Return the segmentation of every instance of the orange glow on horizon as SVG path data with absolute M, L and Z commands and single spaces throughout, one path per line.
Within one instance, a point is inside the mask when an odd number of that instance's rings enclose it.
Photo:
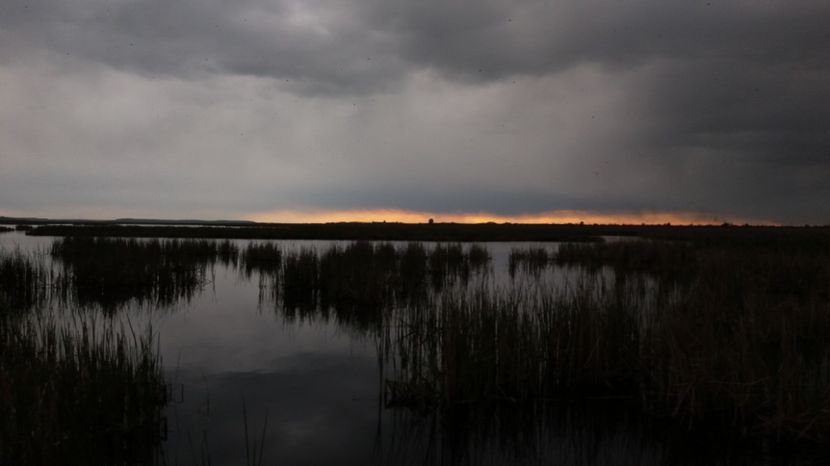
M 559 210 L 517 215 L 501 215 L 483 212 L 435 213 L 393 209 L 359 209 L 355 210 L 282 210 L 251 215 L 248 219 L 260 222 L 281 223 L 326 223 L 349 222 L 378 222 L 425 223 L 432 219 L 436 222 L 471 223 L 481 223 L 492 222 L 496 223 L 557 224 L 578 223 L 583 222 L 587 224 L 663 224 L 670 223 L 676 225 L 716 225 L 726 222 L 737 224 L 776 225 L 766 220 L 727 217 L 711 214 L 691 212 L 602 212 Z

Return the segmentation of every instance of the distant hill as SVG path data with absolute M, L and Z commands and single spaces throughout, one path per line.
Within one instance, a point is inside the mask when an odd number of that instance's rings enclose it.
M 129 224 L 148 224 L 171 225 L 220 225 L 224 226 L 243 225 L 249 226 L 257 223 L 258 222 L 243 220 L 208 220 L 186 219 L 173 220 L 155 219 L 125 218 L 120 218 L 112 221 L 112 223 Z
M 132 225 L 144 224 L 147 225 L 189 225 L 222 226 L 248 226 L 255 225 L 256 222 L 244 220 L 207 220 L 185 219 L 152 219 L 130 218 L 121 218 L 110 220 L 66 219 L 55 219 L 32 217 L 12 217 L 0 216 L 0 224 L 25 225 L 49 225 L 60 224 L 83 225 L 111 225 L 115 224 Z

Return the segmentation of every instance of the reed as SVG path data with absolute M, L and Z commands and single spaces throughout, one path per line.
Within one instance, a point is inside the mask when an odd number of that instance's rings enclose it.
M 160 363 L 151 329 L 139 337 L 107 322 L 77 322 L 71 325 L 58 324 L 55 319 L 35 316 L 23 319 L 0 317 L 0 412 L 4 421 L 0 424 L 0 464 L 147 464 L 152 462 L 163 433 L 161 413 L 165 392 Z
M 354 242 L 343 248 L 335 246 L 325 251 L 320 258 L 320 291 L 321 305 L 325 308 L 335 308 L 339 310 L 350 308 L 352 314 L 373 313 L 392 302 L 394 288 L 398 280 L 397 271 L 399 258 L 394 246 L 388 243 L 373 244 L 366 242 Z
M 320 276 L 319 272 L 319 259 L 316 250 L 309 248 L 303 248 L 298 253 L 287 255 L 283 264 L 283 275 L 281 283 L 282 290 L 281 295 L 285 310 L 290 313 L 297 310 L 314 312 L 318 305 Z
M 342 245 L 333 245 L 320 252 L 308 248 L 286 253 L 282 256 L 281 270 L 271 269 L 267 278 L 268 285 L 261 287 L 261 297 L 268 294 L 276 305 L 286 311 L 284 315 L 290 318 L 297 317 L 297 312 L 308 318 L 319 312 L 326 319 L 332 311 L 344 323 L 359 324 L 365 328 L 379 325 L 382 321 L 380 314 L 398 307 L 403 303 L 423 301 L 430 292 L 437 293 L 442 287 L 457 280 L 464 282 L 473 274 L 486 270 L 490 259 L 489 253 L 481 246 L 464 247 L 459 244 L 444 245 L 440 243 L 429 249 L 419 242 L 397 247 L 391 243 L 358 241 Z M 247 261 L 243 255 L 243 268 Z
M 791 249 L 761 251 L 722 243 L 697 245 L 643 242 L 616 246 L 597 244 L 564 251 L 563 258 L 611 265 L 617 272 L 608 279 L 606 274 L 587 272 L 578 279 L 557 288 L 536 280 L 505 288 L 450 288 L 427 303 L 395 314 L 385 352 L 391 375 L 383 387 L 388 406 L 408 406 L 420 411 L 472 403 L 525 404 L 560 398 L 611 397 L 659 417 L 668 417 L 689 427 L 712 428 L 741 436 L 826 441 L 830 435 L 830 312 L 830 256 Z
M 434 289 L 439 292 L 445 285 L 456 279 L 466 282 L 473 273 L 485 269 L 490 259 L 489 253 L 479 245 L 472 245 L 466 249 L 459 243 L 452 243 L 448 244 L 438 243 L 431 250 L 428 261 L 430 278 Z
M 638 241 L 623 241 L 594 244 L 589 247 L 574 243 L 565 243 L 560 246 L 555 256 L 556 263 L 562 265 L 576 265 L 593 269 L 610 266 L 619 274 L 646 273 L 665 279 L 671 278 L 675 279 L 690 278 L 695 275 L 698 257 L 697 253 L 704 245 L 686 242 L 651 240 L 640 240 Z
M 26 254 L 19 250 L 9 251 L 0 249 L 0 310 L 0 314 L 16 312 L 33 308 L 42 304 L 48 299 L 51 283 L 56 280 L 55 272 L 42 261 L 37 260 L 32 254 Z
M 396 343 L 395 364 L 403 378 L 391 383 L 390 403 L 415 404 L 434 402 L 445 405 L 473 402 L 499 402 L 522 403 L 565 394 L 604 394 L 605 389 L 628 396 L 631 387 L 627 376 L 636 374 L 639 357 L 636 342 L 641 317 L 623 307 L 618 294 L 597 292 L 601 284 L 585 279 L 569 290 L 530 290 L 520 287 L 493 291 L 483 287 L 471 291 L 457 288 L 440 295 L 421 309 L 409 309 L 397 315 L 399 333 L 392 338 Z
M 426 249 L 422 243 L 410 242 L 402 249 L 399 264 L 400 270 L 399 274 L 398 295 L 400 301 L 410 303 L 422 301 L 426 297 L 428 289 L 428 255 Z
M 247 277 L 250 277 L 255 271 L 262 274 L 273 275 L 279 273 L 282 265 L 283 253 L 282 249 L 278 244 L 271 242 L 252 242 L 245 247 L 241 252 L 240 262 Z
M 307 248 L 287 252 L 270 243 L 254 243 L 241 250 L 234 243 L 205 240 L 148 240 L 70 237 L 55 241 L 50 254 L 65 270 L 57 272 L 31 257 L 13 253 L 0 254 L 0 300 L 6 309 L 36 306 L 42 289 L 65 290 L 80 303 L 95 303 L 108 309 L 130 302 L 168 303 L 194 294 L 206 281 L 205 271 L 214 263 L 237 264 L 242 273 L 264 276 L 278 310 L 287 318 L 333 318 L 346 326 L 378 337 L 384 373 L 383 390 L 387 407 L 407 407 L 421 413 L 467 406 L 515 406 L 533 412 L 540 403 L 601 397 L 689 428 L 708 429 L 751 438 L 830 440 L 830 240 L 824 229 L 801 232 L 723 228 L 682 233 L 671 229 L 648 230 L 654 236 L 672 234 L 678 239 L 562 244 L 555 254 L 545 248 L 511 250 L 511 269 L 535 272 L 555 266 L 579 271 L 560 281 L 543 280 L 531 273 L 498 286 L 469 278 L 488 269 L 489 255 L 483 247 L 458 243 L 406 244 L 360 241 L 319 250 Z
M 519 269 L 533 275 L 537 275 L 551 264 L 553 259 L 553 254 L 550 253 L 547 248 L 542 247 L 520 248 L 513 247 L 511 250 L 508 264 L 510 277 L 514 277 Z
M 107 310 L 115 310 L 131 302 L 156 306 L 169 306 L 180 300 L 190 300 L 207 281 L 207 269 L 217 262 L 228 264 L 235 263 L 239 254 L 237 246 L 229 241 L 193 240 L 148 240 L 83 237 L 66 237 L 52 243 L 51 256 L 65 267 L 72 300 L 82 306 L 99 306 Z

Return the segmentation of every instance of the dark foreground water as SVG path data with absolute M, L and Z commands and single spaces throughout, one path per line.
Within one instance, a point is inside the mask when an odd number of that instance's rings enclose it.
M 244 273 L 240 264 L 216 262 L 209 266 L 206 277 L 191 296 L 160 307 L 126 301 L 113 316 L 138 329 L 150 325 L 157 336 L 169 398 L 160 430 L 163 440 L 156 456 L 163 465 L 219 464 L 361 465 L 388 464 L 514 465 L 523 464 L 594 465 L 812 464 L 813 458 L 787 463 L 770 452 L 688 435 L 676 426 L 649 420 L 616 400 L 599 398 L 572 402 L 557 400 L 529 409 L 502 404 L 498 406 L 414 409 L 387 403 L 384 395 L 390 362 L 383 361 L 380 338 L 360 324 L 329 313 L 287 311 L 281 298 L 270 295 L 267 282 L 258 272 Z M 486 267 L 472 273 L 461 286 L 468 288 L 502 286 L 544 279 L 561 287 L 580 276 L 580 270 L 549 268 L 539 274 L 507 272 L 511 247 L 541 246 L 555 251 L 556 244 L 541 245 L 493 243 L 483 245 L 492 256 Z M 54 239 L 26 237 L 19 233 L 0 234 L 0 247 L 45 251 Z M 311 247 L 320 253 L 335 242 L 276 241 L 284 252 Z M 62 306 L 52 305 L 54 312 L 65 312 Z

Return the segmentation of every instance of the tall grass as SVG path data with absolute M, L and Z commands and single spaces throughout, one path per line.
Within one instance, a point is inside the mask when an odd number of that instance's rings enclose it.
M 271 294 L 276 303 L 288 311 L 287 316 L 294 316 L 297 310 L 307 315 L 318 311 L 326 315 L 333 310 L 340 319 L 350 321 L 379 322 L 379 312 L 396 307 L 405 302 L 413 302 L 425 299 L 429 290 L 437 292 L 445 286 L 459 280 L 466 281 L 474 274 L 486 270 L 490 257 L 485 248 L 474 244 L 466 248 L 459 244 L 436 244 L 430 249 L 420 243 L 408 243 L 402 246 L 396 246 L 390 243 L 374 243 L 357 241 L 344 245 L 333 245 L 321 251 L 309 248 L 281 253 L 279 261 L 272 262 L 268 269 Z M 242 258 L 242 267 L 247 268 L 249 259 L 247 249 Z M 253 262 L 258 265 L 261 260 L 257 259 Z
M 528 274 L 537 275 L 551 264 L 554 255 L 545 247 L 518 248 L 514 247 L 511 250 L 508 263 L 509 273 L 511 277 L 515 277 L 517 271 L 521 270 Z
M 501 402 L 520 403 L 567 394 L 603 394 L 606 389 L 627 395 L 632 390 L 626 376 L 636 373 L 639 357 L 636 341 L 640 327 L 640 316 L 626 306 L 632 295 L 607 292 L 598 275 L 574 283 L 572 288 L 533 290 L 523 287 L 493 290 L 483 287 L 472 290 L 457 288 L 437 296 L 421 308 L 410 308 L 398 314 L 392 356 L 400 377 L 388 385 L 389 404 L 452 404 L 474 402 Z
M 207 280 L 206 269 L 215 262 L 236 265 L 247 276 L 259 273 L 278 310 L 287 318 L 334 318 L 341 323 L 378 336 L 384 373 L 383 390 L 387 407 L 407 406 L 421 413 L 464 406 L 519 407 L 531 413 L 540 402 L 594 398 L 609 399 L 689 428 L 706 428 L 748 437 L 830 441 L 830 240 L 818 230 L 803 234 L 784 230 L 695 231 L 680 241 L 634 241 L 561 245 L 556 253 L 544 248 L 511 250 L 510 269 L 531 272 L 501 285 L 469 278 L 488 269 L 489 253 L 479 245 L 354 242 L 321 250 L 306 248 L 288 252 L 271 243 L 253 243 L 241 249 L 232 242 L 71 238 L 55 241 L 51 257 L 67 268 L 64 275 L 28 263 L 24 256 L 0 256 L 0 304 L 25 307 L 38 303 L 39 289 L 65 289 L 81 303 L 96 303 L 108 309 L 129 302 L 167 303 L 195 294 Z M 537 271 L 562 266 L 583 271 L 562 282 L 539 279 Z M 678 234 L 673 230 L 655 230 L 651 233 Z
M 61 279 L 60 274 L 50 267 L 44 261 L 35 259 L 35 253 L 26 254 L 20 250 L 8 251 L 0 248 L 0 308 L 1 314 L 30 309 L 43 304 L 49 298 L 53 285 Z
M 419 410 L 473 403 L 527 404 L 555 398 L 613 397 L 660 417 L 672 418 L 687 426 L 705 426 L 741 435 L 821 441 L 830 439 L 830 262 L 828 255 L 794 250 L 751 250 L 722 243 L 690 246 L 684 243 L 635 242 L 616 245 L 601 244 L 562 249 L 560 260 L 571 264 L 576 260 L 612 265 L 617 273 L 610 279 L 600 273 L 589 273 L 563 287 L 536 281 L 506 288 L 450 289 L 425 304 L 397 313 L 388 327 L 391 334 L 386 350 L 389 378 L 384 389 L 389 406 L 409 406 Z
M 31 317 L 22 319 L 3 317 L 0 321 L 0 418 L 0 464 L 146 464 L 152 462 L 162 435 L 161 409 L 164 404 L 164 387 L 160 363 L 151 331 L 139 336 L 101 322 L 82 322 L 67 326 L 49 318 Z
M 282 249 L 278 244 L 271 242 L 254 242 L 247 245 L 241 252 L 240 264 L 248 278 L 255 272 L 271 275 L 278 273 L 282 265 L 283 253 Z
M 575 243 L 565 243 L 560 246 L 555 257 L 556 263 L 562 265 L 576 265 L 594 269 L 609 265 L 620 275 L 636 273 L 647 273 L 665 279 L 689 279 L 697 273 L 697 253 L 702 245 L 688 242 L 649 240 L 640 241 L 620 241 L 594 244 L 588 247 Z
M 284 261 L 282 277 L 282 291 L 281 296 L 284 301 L 284 308 L 289 311 L 298 309 L 302 311 L 312 311 L 317 308 L 319 293 L 319 258 L 315 250 L 308 248 L 304 248 L 297 253 L 288 255 Z
M 208 280 L 207 275 L 208 267 L 217 262 L 227 264 L 236 263 L 239 254 L 237 246 L 229 241 L 191 240 L 146 240 L 85 237 L 68 237 L 53 242 L 50 255 L 64 266 L 73 300 L 82 306 L 97 305 L 108 310 L 116 309 L 132 302 L 157 306 L 169 306 L 180 300 L 190 300 Z
M 397 270 L 399 259 L 396 249 L 389 243 L 374 244 L 366 242 L 355 242 L 344 247 L 334 246 L 323 252 L 320 257 L 320 304 L 325 309 L 335 309 L 341 317 L 353 317 L 364 320 L 377 320 L 371 315 L 379 311 L 394 298 L 392 294 L 398 279 Z M 344 311 L 349 312 L 350 316 L 344 316 Z

